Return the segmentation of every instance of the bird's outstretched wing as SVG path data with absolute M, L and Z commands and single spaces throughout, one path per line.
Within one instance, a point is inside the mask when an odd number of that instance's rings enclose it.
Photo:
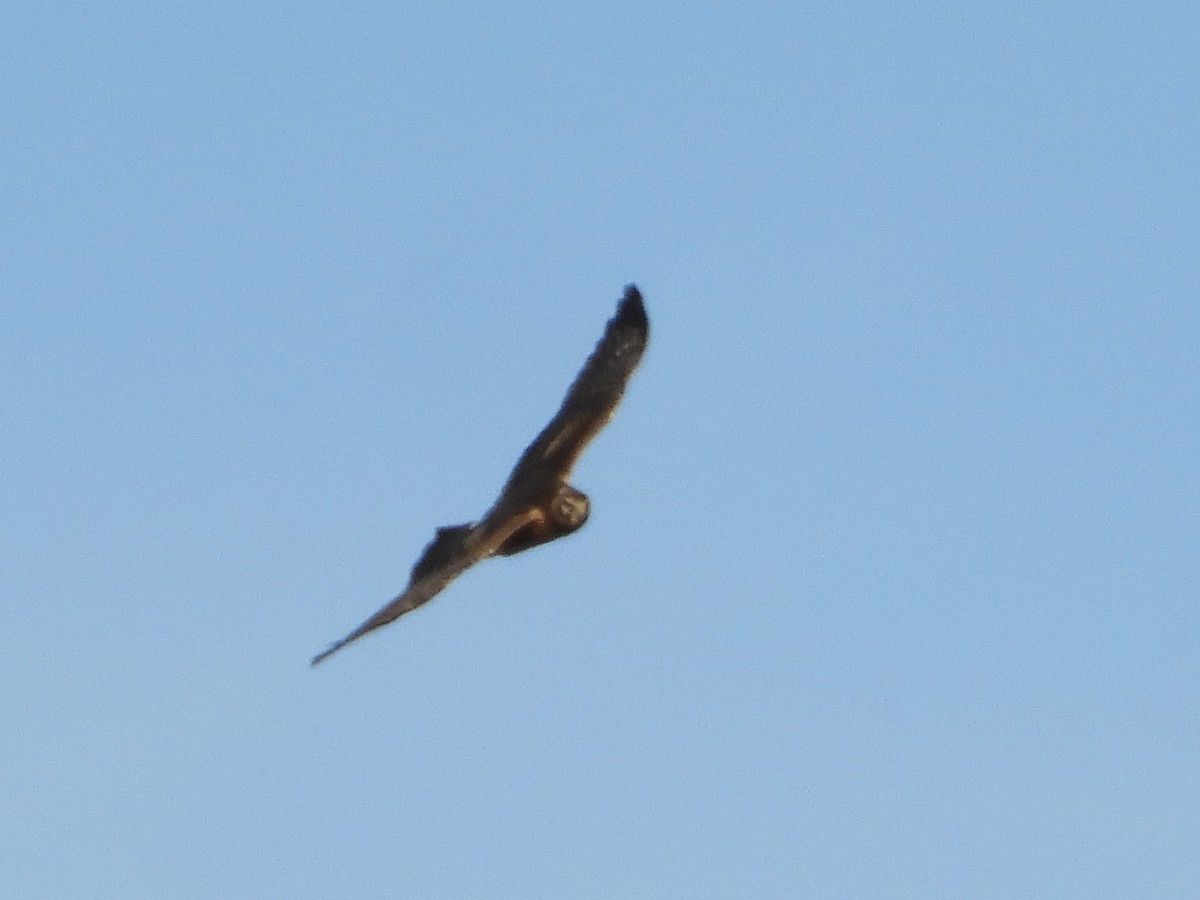
M 316 666 L 335 652 L 361 637 L 429 601 L 472 565 L 492 555 L 509 537 L 536 518 L 539 512 L 531 509 L 528 513 L 490 516 L 473 528 L 464 525 L 440 530 L 414 567 L 410 582 L 406 590 L 343 638 L 331 645 L 311 660 L 311 665 Z
M 648 322 L 640 292 L 633 284 L 627 286 L 616 313 L 608 322 L 604 334 L 568 391 L 559 411 L 523 453 L 510 479 L 511 483 L 518 483 L 526 472 L 551 470 L 564 480 L 587 444 L 611 418 L 624 392 L 627 383 L 643 354 L 648 336 Z

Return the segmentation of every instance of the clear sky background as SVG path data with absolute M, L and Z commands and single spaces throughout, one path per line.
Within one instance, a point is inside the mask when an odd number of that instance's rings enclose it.
M 1197 897 L 1200 893 L 1200 174 L 1200 5 L 1178 3 L 472 4 L 11 4 L 0 11 L 0 436 L 3 582 L 0 609 L 0 895 L 16 898 L 640 897 Z M 474 569 L 434 602 L 310 671 L 308 658 L 397 594 L 434 527 L 478 517 L 563 394 L 631 280 L 645 292 L 652 344 L 614 421 L 585 454 L 572 480 L 593 497 L 592 520 L 569 539 Z

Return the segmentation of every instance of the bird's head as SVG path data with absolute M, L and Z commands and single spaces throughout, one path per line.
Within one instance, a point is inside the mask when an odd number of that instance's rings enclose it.
M 550 505 L 550 511 L 554 520 L 566 533 L 577 529 L 583 525 L 588 518 L 590 506 L 588 496 L 567 484 L 563 484 L 558 490 Z

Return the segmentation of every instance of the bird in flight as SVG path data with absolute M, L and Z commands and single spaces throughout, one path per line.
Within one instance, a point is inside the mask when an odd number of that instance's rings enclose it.
M 407 589 L 354 630 L 311 659 L 313 667 L 343 647 L 432 599 L 472 565 L 494 555 L 512 555 L 569 534 L 582 527 L 589 514 L 589 497 L 567 483 L 567 477 L 588 442 L 610 420 L 645 349 L 649 325 L 640 292 L 633 284 L 628 285 L 613 317 L 608 321 L 604 334 L 569 389 L 559 411 L 522 454 L 495 503 L 479 522 L 441 527 L 413 567 Z

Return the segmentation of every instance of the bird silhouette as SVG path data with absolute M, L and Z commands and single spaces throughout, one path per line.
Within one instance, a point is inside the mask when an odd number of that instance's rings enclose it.
M 494 504 L 478 522 L 441 527 L 412 568 L 407 589 L 362 624 L 313 658 L 313 667 L 348 644 L 431 600 L 469 567 L 492 556 L 515 554 L 579 530 L 589 516 L 589 497 L 566 482 L 570 472 L 586 445 L 610 420 L 645 349 L 648 336 L 648 321 L 640 292 L 633 284 L 628 285 L 614 315 L 608 322 L 603 335 L 569 389 L 559 411 L 522 454 Z

